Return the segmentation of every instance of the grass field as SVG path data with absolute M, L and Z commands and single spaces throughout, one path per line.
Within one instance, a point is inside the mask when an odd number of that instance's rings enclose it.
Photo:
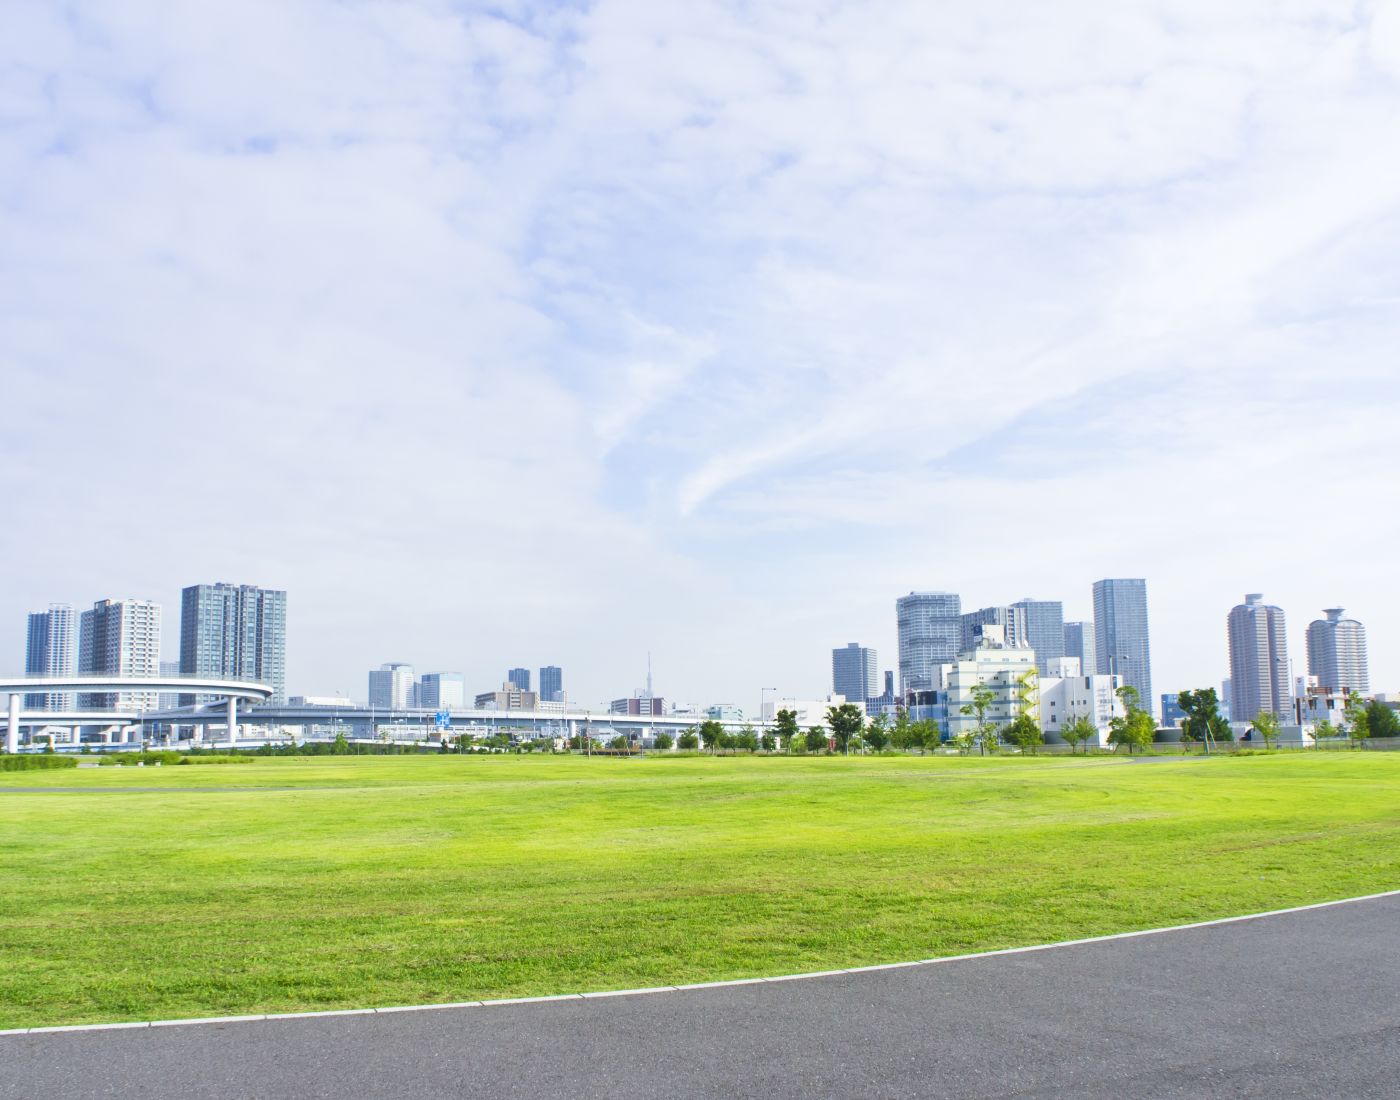
M 669 984 L 904 960 L 1127 930 L 1349 896 L 1400 887 L 1400 755 L 1333 752 L 1204 759 L 720 758 L 421 757 L 268 759 L 234 767 L 131 768 L 0 774 L 0 1027 L 371 1006 Z

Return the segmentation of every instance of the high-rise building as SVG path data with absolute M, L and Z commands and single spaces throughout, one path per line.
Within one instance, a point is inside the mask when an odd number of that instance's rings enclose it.
M 286 591 L 221 583 L 191 585 L 181 591 L 180 674 L 212 678 L 259 682 L 273 688 L 272 703 L 285 703 Z M 181 695 L 183 703 L 212 701 L 212 696 Z
M 1138 706 L 1145 710 L 1155 711 L 1158 701 L 1152 694 L 1152 682 L 1148 616 L 1145 580 L 1140 578 L 1099 580 L 1093 584 L 1093 594 L 1096 666 L 1099 674 L 1118 676 L 1124 686 L 1132 686 L 1138 692 Z
M 937 591 L 913 592 L 896 600 L 899 645 L 898 656 L 901 695 L 906 695 L 912 691 L 928 691 L 939 687 L 940 666 L 956 659 L 961 643 L 961 601 L 957 594 Z
M 1284 613 L 1278 606 L 1264 604 L 1262 594 L 1252 593 L 1246 596 L 1245 603 L 1232 608 L 1227 620 L 1232 689 L 1231 720 L 1235 722 L 1252 722 L 1261 712 L 1272 712 L 1283 722 L 1292 722 L 1292 700 Z
M 539 670 L 539 693 L 541 701 L 548 702 L 564 702 L 565 698 L 562 681 L 562 669 L 558 666 L 542 666 Z
M 1039 675 L 1049 676 L 1051 663 L 1065 656 L 1063 606 L 1061 601 L 1039 600 L 1025 598 L 1011 606 L 1024 614 L 1026 644 L 1035 651 Z
M 506 682 L 513 685 L 521 691 L 526 692 L 531 691 L 531 671 L 527 668 L 513 668 L 508 671 Z
M 450 710 L 454 708 L 465 708 L 465 679 L 462 673 L 440 672 L 424 674 L 418 684 L 416 706 L 437 710 Z
M 126 676 L 155 678 L 159 675 L 161 639 L 161 606 L 153 602 L 137 600 L 102 600 L 81 614 L 79 633 L 79 674 Z M 79 708 L 102 710 L 152 710 L 158 707 L 158 692 L 124 691 L 117 693 L 84 693 L 78 697 Z
M 877 651 L 873 648 L 863 647 L 854 641 L 843 647 L 832 649 L 832 674 L 833 692 L 849 699 L 863 702 L 879 693 L 878 682 Z
M 1063 657 L 1079 659 L 1081 668 L 1088 674 L 1095 674 L 1098 670 L 1095 641 L 1095 627 L 1093 622 L 1076 621 L 1064 623 L 1063 632 Z
M 1164 728 L 1177 728 L 1187 717 L 1186 713 L 1180 706 L 1178 694 L 1162 694 L 1160 698 L 1161 706 L 1160 724 Z
M 78 654 L 77 617 L 72 606 L 67 604 L 50 604 L 48 611 L 32 613 L 28 616 L 25 674 L 29 676 L 71 677 L 76 671 Z M 71 710 L 74 704 L 73 693 L 34 693 L 26 696 L 26 708 L 52 711 Z
M 1010 648 L 1025 648 L 1029 646 L 1027 635 L 1027 617 L 1024 609 L 1018 606 L 998 606 L 984 608 L 961 614 L 959 652 L 972 651 L 982 644 L 984 628 L 990 626 L 999 627 L 1004 646 Z
M 1364 626 L 1356 620 L 1343 618 L 1344 608 L 1331 608 L 1324 611 L 1326 619 L 1313 621 L 1309 626 L 1307 634 L 1308 675 L 1314 678 L 1318 687 L 1335 692 L 1369 693 L 1370 689 L 1366 632 Z
M 404 710 L 416 704 L 416 683 L 413 666 L 405 663 L 386 663 L 377 670 L 369 671 L 368 678 L 369 704 L 372 708 L 391 710 Z

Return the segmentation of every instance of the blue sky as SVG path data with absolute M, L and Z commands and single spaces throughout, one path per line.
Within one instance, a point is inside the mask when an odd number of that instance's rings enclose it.
M 1090 582 L 1103 575 L 1148 577 L 1159 689 L 1217 684 L 1225 669 L 1224 614 L 1250 590 L 1286 608 L 1300 673 L 1303 626 L 1324 607 L 1341 603 L 1370 626 L 1375 687 L 1400 690 L 1400 602 L 1393 579 L 1400 416 L 1400 7 L 1290 2 L 1081 4 L 775 3 L 17 3 L 8 5 L 0 61 L 0 483 L 13 520 L 2 529 L 0 664 L 21 664 L 24 613 L 52 602 L 127 596 L 161 599 L 173 657 L 180 585 L 221 579 L 289 589 L 291 691 L 364 693 L 364 670 L 389 659 L 462 672 L 483 691 L 514 665 L 562 664 L 572 696 L 587 706 L 640 685 L 649 649 L 668 697 L 756 705 L 761 687 L 804 698 L 827 690 L 830 647 L 859 639 L 894 666 L 894 597 L 912 589 L 951 588 L 971 607 L 1035 595 L 1088 618 Z

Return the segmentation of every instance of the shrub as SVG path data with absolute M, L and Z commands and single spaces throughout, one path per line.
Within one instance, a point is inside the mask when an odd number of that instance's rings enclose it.
M 78 763 L 74 757 L 45 754 L 35 755 L 0 755 L 0 771 L 7 772 L 12 771 L 45 770 L 76 768 Z

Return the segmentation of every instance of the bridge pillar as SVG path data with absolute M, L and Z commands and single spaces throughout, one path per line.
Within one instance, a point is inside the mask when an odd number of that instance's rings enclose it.
M 5 751 L 12 754 L 18 752 L 19 742 L 19 720 L 21 700 L 21 694 L 13 693 L 9 696 L 8 707 L 8 721 L 5 746 Z
M 236 746 L 237 733 L 237 702 L 235 697 L 229 696 L 227 700 L 227 721 L 229 736 L 229 744 L 231 750 Z

